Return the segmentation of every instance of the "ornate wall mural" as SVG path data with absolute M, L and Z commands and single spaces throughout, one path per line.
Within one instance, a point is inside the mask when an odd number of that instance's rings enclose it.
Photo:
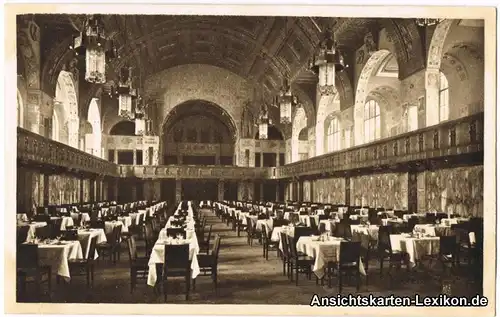
M 357 205 L 373 207 L 381 207 L 389 209 L 397 209 L 404 210 L 408 208 L 407 204 L 408 200 L 408 175 L 401 173 L 391 173 L 389 174 L 378 174 L 367 176 L 363 176 L 351 178 L 351 205 Z
M 329 178 L 327 179 L 319 179 L 314 181 L 313 185 L 313 189 L 314 195 L 313 200 L 314 202 L 336 204 L 345 204 L 345 178 Z
M 482 165 L 473 167 L 464 167 L 424 172 L 426 205 L 427 211 L 439 211 L 457 214 L 463 216 L 473 216 L 482 217 L 483 213 L 483 188 L 484 174 Z

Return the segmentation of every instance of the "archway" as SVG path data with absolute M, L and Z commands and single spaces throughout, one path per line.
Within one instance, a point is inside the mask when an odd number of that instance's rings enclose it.
M 328 96 L 321 96 L 318 106 L 316 125 L 315 131 L 316 137 L 316 155 L 321 155 L 327 152 L 325 148 L 325 121 L 327 121 L 329 115 L 338 111 L 340 111 L 340 100 L 338 92 L 337 94 Z
M 380 66 L 387 58 L 392 53 L 388 50 L 382 49 L 372 54 L 364 66 L 358 80 L 355 99 L 354 112 L 354 140 L 355 146 L 360 145 L 364 143 L 364 136 L 365 106 L 366 100 L 370 92 L 369 83 L 375 72 L 379 70 Z
M 295 162 L 299 160 L 299 149 L 301 142 L 299 139 L 299 135 L 302 130 L 307 127 L 307 119 L 305 110 L 301 107 L 296 110 L 295 116 L 293 120 L 292 127 L 291 150 L 291 162 Z
M 86 134 L 85 138 L 86 150 L 87 152 L 98 157 L 102 157 L 102 140 L 101 121 L 99 109 L 98 102 L 97 98 L 93 98 L 89 106 L 88 116 L 87 117 L 90 124 L 92 128 L 92 134 Z
M 441 64 L 443 57 L 443 52 L 446 39 L 454 20 L 446 19 L 439 23 L 434 30 L 429 48 L 425 78 L 426 96 L 426 126 L 431 126 L 439 123 L 439 93 Z
M 19 90 L 17 90 L 17 94 L 16 98 L 17 98 L 16 102 L 17 106 L 17 126 L 23 128 L 24 126 L 24 105 L 22 97 Z
M 175 107 L 168 113 L 162 126 L 162 133 L 160 142 L 163 164 L 215 165 L 233 165 L 235 161 L 234 147 L 237 131 L 235 123 L 225 109 L 214 103 L 204 100 L 190 100 L 180 104 Z
M 76 90 L 73 81 L 72 74 L 66 71 L 61 71 L 58 77 L 55 97 L 54 106 L 54 111 L 60 112 L 53 116 L 57 118 L 59 126 L 59 140 L 75 148 L 79 148 L 79 126 L 78 107 Z M 62 137 L 60 127 L 64 127 L 62 133 L 66 135 Z

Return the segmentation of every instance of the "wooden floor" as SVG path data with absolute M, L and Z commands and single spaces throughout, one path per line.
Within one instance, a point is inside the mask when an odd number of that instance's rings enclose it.
M 308 281 L 304 275 L 299 276 L 299 287 L 292 283 L 282 273 L 282 264 L 273 251 L 267 261 L 262 256 L 262 246 L 256 243 L 251 247 L 246 244 L 246 236 L 238 237 L 209 210 L 201 210 L 208 217 L 207 224 L 213 224 L 213 231 L 222 237 L 219 265 L 219 281 L 217 294 L 214 290 L 210 277 L 197 277 L 196 290 L 191 293 L 189 302 L 185 302 L 183 281 L 179 280 L 178 285 L 169 290 L 168 303 L 223 304 L 288 304 L 309 305 L 312 294 L 325 295 L 334 295 L 338 293 L 335 280 L 333 288 L 317 285 L 315 278 Z M 94 289 L 87 289 L 84 277 L 75 277 L 68 285 L 53 283 L 53 289 L 50 300 L 47 293 L 41 298 L 42 302 L 77 303 L 164 303 L 162 295 L 158 295 L 142 280 L 132 295 L 130 291 L 130 278 L 128 264 L 128 254 L 123 244 L 121 259 L 116 265 L 100 260 L 96 268 Z M 436 277 L 440 269 L 438 266 L 418 272 L 409 277 L 405 270 L 395 274 L 394 283 L 390 285 L 388 277 L 380 278 L 378 261 L 374 260 L 370 263 L 368 285 L 363 281 L 360 293 L 382 295 L 394 294 L 411 296 L 417 293 L 423 295 L 435 295 L 440 293 L 441 285 Z M 453 288 L 455 293 L 462 295 L 476 295 L 481 283 L 462 276 L 455 279 Z M 343 294 L 356 293 L 354 282 L 351 286 L 344 287 Z M 22 301 L 33 301 L 33 299 L 27 298 Z M 407 282 L 399 282 L 404 278 Z

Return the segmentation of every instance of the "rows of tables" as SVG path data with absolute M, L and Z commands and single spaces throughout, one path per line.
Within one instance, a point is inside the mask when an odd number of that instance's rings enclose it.
M 285 211 L 283 218 L 290 221 L 290 225 L 280 226 L 274 226 L 274 222 L 276 213 L 274 208 L 261 205 L 257 207 L 243 203 L 215 202 L 216 206 L 229 215 L 234 212 L 236 217 L 246 225 L 249 218 L 256 230 L 260 230 L 263 223 L 267 232 L 271 231 L 271 241 L 279 241 L 279 248 L 283 252 L 283 245 L 281 239 L 281 233 L 294 237 L 295 226 L 311 226 L 311 218 L 315 219 L 317 225 L 324 224 L 326 233 L 321 236 L 302 236 L 297 239 L 296 249 L 315 259 L 313 271 L 320 279 L 323 275 L 325 265 L 329 262 L 338 260 L 340 249 L 340 244 L 344 239 L 332 236 L 336 225 L 343 219 L 348 209 L 344 207 L 333 208 L 328 219 L 319 219 L 324 213 L 324 209 L 317 209 L 311 214 L 304 214 L 305 207 L 298 208 L 294 211 Z M 416 224 L 412 233 L 390 234 L 390 240 L 392 251 L 400 251 L 408 253 L 410 267 L 415 267 L 421 258 L 439 254 L 440 240 L 439 236 L 452 235 L 451 225 L 468 221 L 468 218 L 442 218 L 439 223 L 427 224 Z M 367 224 L 368 214 L 368 209 L 359 208 L 354 215 L 350 215 L 350 219 L 359 220 L 364 224 L 351 224 L 352 241 L 360 241 L 363 247 L 368 247 L 369 242 L 378 242 L 379 225 Z M 382 225 L 399 224 L 407 223 L 411 217 L 425 218 L 425 214 L 404 214 L 402 218 L 395 217 L 391 211 L 383 211 L 389 216 L 382 220 Z M 258 210 L 271 216 L 267 219 L 258 219 L 262 217 L 241 211 L 243 206 L 250 210 Z M 469 232 L 470 244 L 475 242 L 474 232 Z M 365 275 L 366 273 L 361 262 L 360 272 Z
M 47 222 L 29 222 L 25 214 L 18 215 L 18 228 L 24 226 L 29 226 L 28 233 L 25 243 L 34 244 L 38 244 L 38 253 L 40 265 L 46 265 L 55 269 L 57 275 L 68 281 L 71 279 L 68 261 L 88 258 L 89 255 L 90 243 L 93 237 L 97 237 L 97 244 L 107 242 L 107 234 L 111 233 L 115 227 L 120 226 L 122 232 L 128 232 L 128 227 L 134 222 L 138 224 L 141 217 L 145 217 L 146 213 L 153 213 L 166 203 L 163 202 L 144 209 L 140 209 L 135 213 L 131 213 L 127 216 L 119 216 L 118 220 L 110 221 L 105 221 L 104 229 L 100 228 L 89 228 L 85 226 L 77 228 L 77 240 L 71 241 L 64 241 L 60 239 L 61 238 L 41 240 L 36 237 L 36 229 L 47 226 Z M 71 216 L 55 217 L 51 217 L 51 221 L 62 217 L 61 230 L 63 231 L 73 226 L 75 217 L 78 218 L 80 214 L 76 208 L 71 211 Z M 88 223 L 90 220 L 88 213 L 82 213 L 82 222 Z M 101 207 L 100 211 L 105 213 L 110 209 L 102 211 L 108 207 Z M 98 255 L 97 249 L 94 255 L 94 259 L 98 259 Z

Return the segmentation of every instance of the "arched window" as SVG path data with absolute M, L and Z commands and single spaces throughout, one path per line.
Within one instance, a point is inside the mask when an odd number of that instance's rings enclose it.
M 338 119 L 336 117 L 331 120 L 330 120 L 328 128 L 327 137 L 327 151 L 329 152 L 336 151 L 340 150 L 340 132 Z
M 449 119 L 449 84 L 447 79 L 444 73 L 440 72 L 439 87 L 439 122 L 445 121 Z
M 371 100 L 365 103 L 364 112 L 364 139 L 365 143 L 371 142 L 376 140 L 380 138 L 380 108 L 378 104 L 375 100 Z

